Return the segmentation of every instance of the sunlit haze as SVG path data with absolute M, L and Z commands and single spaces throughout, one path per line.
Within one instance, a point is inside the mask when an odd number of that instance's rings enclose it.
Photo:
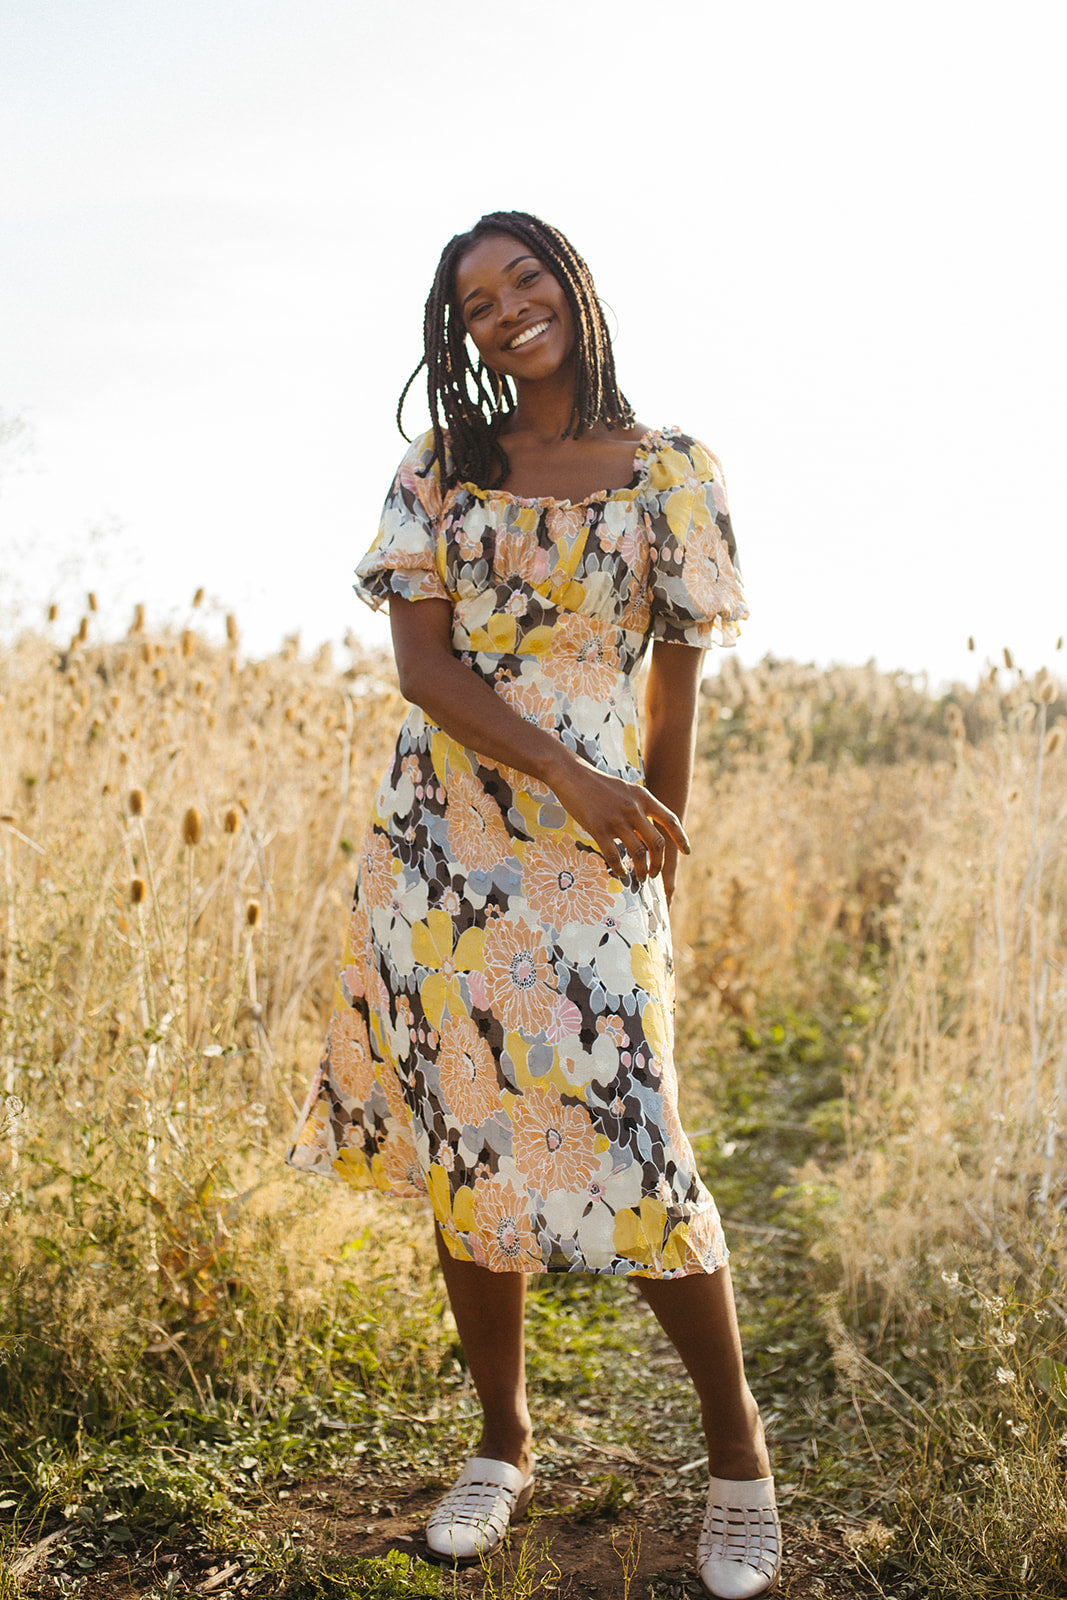
M 1067 625 L 1062 474 L 1065 397 L 1064 10 L 1048 5 L 718 4 L 681 0 L 659 10 L 627 0 L 360 4 L 326 0 L 4 0 L 0 7 L 0 414 L 26 424 L 0 439 L 0 609 L 35 624 L 53 598 L 73 630 L 88 588 L 100 593 L 103 626 L 119 631 L 140 599 L 154 622 L 183 621 L 196 586 L 239 617 L 246 648 L 264 652 L 297 630 L 308 649 L 351 630 L 375 643 L 387 630 L 351 593 L 351 569 L 370 540 L 403 443 L 393 421 L 397 395 L 420 353 L 422 305 L 444 241 L 489 208 L 528 208 L 560 226 L 587 258 L 612 315 L 620 380 L 646 425 L 681 424 L 723 458 L 752 612 L 739 653 L 928 671 L 932 682 L 966 676 L 1008 644 L 1025 665 L 1059 667 L 1055 641 Z M 426 422 L 421 379 L 405 411 L 409 433 Z

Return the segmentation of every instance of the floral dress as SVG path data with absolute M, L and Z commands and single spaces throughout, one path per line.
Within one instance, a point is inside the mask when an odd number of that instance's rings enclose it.
M 574 1271 L 666 1277 L 715 1271 L 727 1258 L 719 1217 L 679 1121 L 673 1049 L 673 986 L 670 929 L 661 881 L 613 875 L 592 840 L 534 779 L 461 745 L 413 706 L 402 728 L 368 825 L 324 1057 L 312 1082 L 288 1158 L 294 1166 L 400 1196 L 428 1195 L 451 1254 L 498 1271 Z M 377 608 L 390 598 L 445 598 L 452 604 L 454 652 L 521 715 L 603 770 L 634 782 L 644 777 L 633 678 L 650 639 L 702 646 L 733 643 L 744 607 L 720 466 L 704 446 L 672 428 L 646 434 L 637 447 L 631 485 L 577 502 L 522 498 L 468 484 L 444 489 L 429 434 L 416 441 L 399 466 L 374 544 L 357 569 L 357 593 Z

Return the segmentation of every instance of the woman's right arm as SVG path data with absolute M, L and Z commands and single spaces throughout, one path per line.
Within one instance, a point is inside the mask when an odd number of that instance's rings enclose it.
M 690 844 L 676 815 L 644 787 L 601 772 L 570 750 L 548 732 L 524 720 L 489 684 L 457 658 L 452 648 L 452 607 L 447 600 L 431 599 L 408 601 L 394 595 L 390 600 L 390 621 L 401 692 L 451 737 L 484 756 L 527 773 L 551 790 L 580 827 L 591 836 L 613 874 L 625 874 L 623 851 L 628 854 L 637 878 L 658 875 L 663 865 L 665 835 L 687 854 Z

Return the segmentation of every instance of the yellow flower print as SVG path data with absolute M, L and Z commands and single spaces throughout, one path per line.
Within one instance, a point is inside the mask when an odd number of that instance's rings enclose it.
M 684 484 L 693 476 L 693 465 L 684 453 L 671 447 L 665 447 L 651 455 L 648 467 L 648 480 L 658 493 Z
M 484 969 L 483 949 L 485 934 L 483 929 L 469 928 L 460 937 L 453 949 L 454 923 L 445 911 L 433 909 L 428 912 L 425 923 L 416 923 L 412 929 L 412 948 L 416 964 L 432 969 L 420 986 L 420 995 L 425 1013 L 435 1028 L 440 1030 L 446 1005 L 451 1017 L 465 1016 L 467 1012 L 459 977 L 459 973 Z

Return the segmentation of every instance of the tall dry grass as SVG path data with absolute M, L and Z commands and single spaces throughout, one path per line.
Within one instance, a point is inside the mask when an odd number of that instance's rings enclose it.
M 220 647 L 191 630 L 151 636 L 140 611 L 124 641 L 95 640 L 91 607 L 74 632 L 28 634 L 0 655 L 0 1081 L 6 1099 L 0 1177 L 6 1203 L 0 1265 L 9 1293 L 8 1341 L 31 1337 L 56 1381 L 117 1400 L 153 1362 L 198 1384 L 239 1359 L 249 1393 L 292 1359 L 299 1329 L 326 1326 L 344 1236 L 360 1232 L 373 1205 L 285 1174 L 279 1151 L 320 1047 L 363 820 L 403 710 L 388 664 L 353 650 L 346 665 L 302 661 L 294 644 L 262 662 L 243 659 L 235 623 Z M 989 672 L 978 688 L 934 699 L 920 682 L 866 668 L 825 671 L 770 661 L 746 671 L 726 657 L 703 702 L 701 753 L 688 825 L 697 844 L 677 899 L 681 1052 L 699 1064 L 705 1043 L 769 1010 L 867 1007 L 878 1020 L 849 1085 L 849 1162 L 827 1180 L 840 1196 L 835 1246 L 852 1290 L 906 1301 L 914 1259 L 953 1246 L 1031 1255 L 1061 1248 L 1065 1074 L 1064 859 L 1067 775 L 1055 682 Z M 420 1282 L 425 1263 L 418 1251 L 403 1258 Z

